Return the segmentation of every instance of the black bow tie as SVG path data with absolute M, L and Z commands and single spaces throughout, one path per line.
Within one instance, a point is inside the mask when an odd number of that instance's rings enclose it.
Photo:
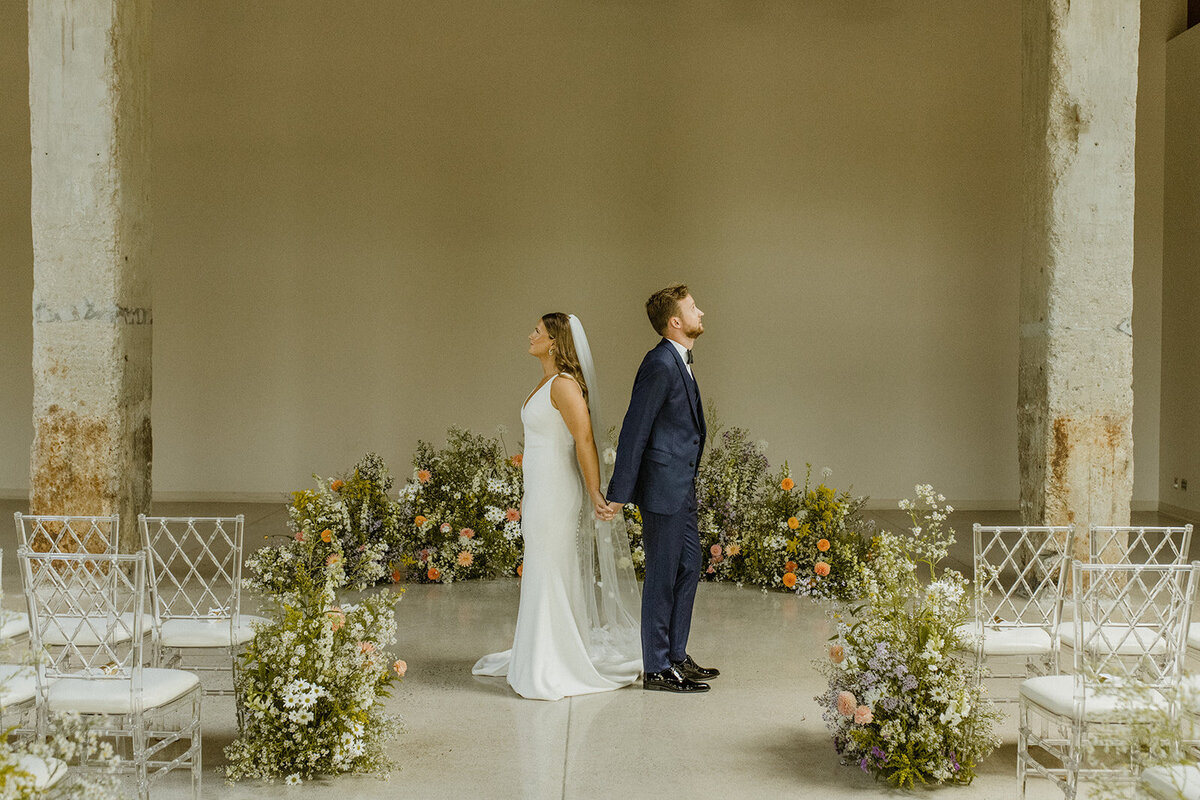
M 693 354 L 691 350 L 687 350 L 686 363 L 691 366 L 694 362 Z

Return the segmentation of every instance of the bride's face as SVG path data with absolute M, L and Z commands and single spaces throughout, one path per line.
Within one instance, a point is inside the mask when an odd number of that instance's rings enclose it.
M 539 320 L 534 330 L 529 336 L 529 342 L 530 344 L 528 352 L 532 355 L 539 358 L 546 356 L 553 342 L 547 331 L 543 322 Z

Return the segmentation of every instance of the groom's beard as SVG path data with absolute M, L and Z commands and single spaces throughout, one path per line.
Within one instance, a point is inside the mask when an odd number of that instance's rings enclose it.
M 704 332 L 703 324 L 699 322 L 695 328 L 685 329 L 683 330 L 683 334 L 688 338 L 695 340 Z

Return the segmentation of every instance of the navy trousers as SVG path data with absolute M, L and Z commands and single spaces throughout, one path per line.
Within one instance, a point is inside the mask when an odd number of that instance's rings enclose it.
M 641 632 L 644 670 L 648 673 L 660 672 L 686 657 L 692 612 L 702 564 L 697 518 L 697 503 L 693 487 L 681 510 L 673 514 L 659 514 L 643 510 L 643 542 L 645 557 L 645 577 L 642 596 Z

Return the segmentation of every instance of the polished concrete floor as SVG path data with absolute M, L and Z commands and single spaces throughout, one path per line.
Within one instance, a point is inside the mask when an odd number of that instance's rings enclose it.
M 232 700 L 206 698 L 204 713 L 205 798 L 245 798 L 277 795 L 298 798 L 356 797 L 635 798 L 882 797 L 895 793 L 853 767 L 840 765 L 812 699 L 823 687 L 811 661 L 824 655 L 829 629 L 819 606 L 798 597 L 726 585 L 702 584 L 698 593 L 690 652 L 701 662 L 723 669 L 709 694 L 685 697 L 633 688 L 550 703 L 519 699 L 501 679 L 473 678 L 469 668 L 480 655 L 506 648 L 512 641 L 519 588 L 515 581 L 484 581 L 445 586 L 411 585 L 397 608 L 400 635 L 396 656 L 407 660 L 410 670 L 387 705 L 405 718 L 406 732 L 390 747 L 399 766 L 389 782 L 355 776 L 323 780 L 297 787 L 223 783 L 223 748 L 235 734 Z M 1006 798 L 1015 796 L 1015 725 L 1010 718 L 1001 731 L 1005 743 L 982 766 L 978 779 L 969 787 L 939 790 L 960 798 Z M 154 511 L 164 514 L 246 513 L 248 550 L 287 532 L 283 507 L 161 504 Z M 956 512 L 952 521 L 962 534 L 951 560 L 964 566 L 969 557 L 970 522 L 1013 523 L 1015 514 L 1004 512 Z M 185 775 L 168 777 L 152 795 L 156 798 L 183 798 L 189 794 Z M 14 557 L 4 558 L 4 586 L 19 587 Z M 0 546 L 12 554 L 16 537 L 10 524 L 0 526 Z M 1031 782 L 1030 798 L 1062 796 L 1044 783 Z M 876 512 L 881 525 L 902 525 L 906 520 L 900 512 Z M 1168 524 L 1171 520 L 1146 513 L 1135 517 L 1138 524 Z M 22 504 L 0 501 L 0 511 L 10 517 Z M 19 593 L 10 591 L 4 605 L 19 608 Z

